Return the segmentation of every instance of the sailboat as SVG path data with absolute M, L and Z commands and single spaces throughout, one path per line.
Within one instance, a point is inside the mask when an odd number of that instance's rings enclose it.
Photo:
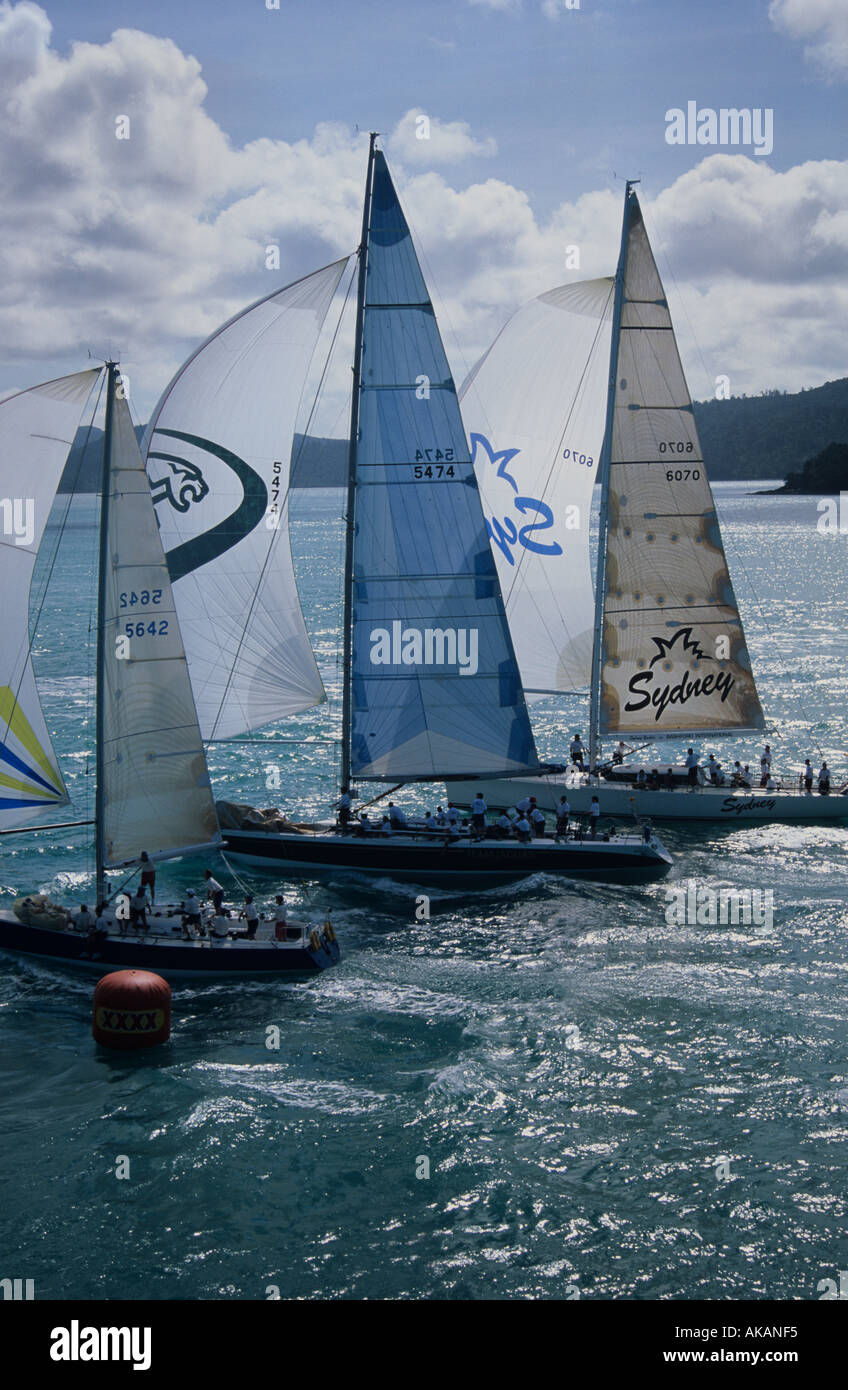
M 32 505 L 29 535 L 0 538 L 0 589 L 4 598 L 0 620 L 0 835 L 61 830 L 91 821 L 35 822 L 44 813 L 69 805 L 70 800 L 45 722 L 32 663 L 28 613 L 31 578 L 47 518 L 83 411 L 104 370 L 106 391 L 99 549 L 96 685 L 96 788 L 94 830 L 96 904 L 109 903 L 108 870 L 136 864 L 143 847 L 152 862 L 220 848 L 222 844 L 170 580 L 143 461 L 115 362 L 18 393 L 0 403 L 0 494 L 14 494 L 24 481 Z M 180 905 L 148 907 L 149 929 L 140 937 L 127 933 L 128 897 L 119 893 L 103 916 L 106 934 L 95 945 L 67 924 L 65 914 L 41 894 L 17 900 L 14 911 L 0 911 L 0 948 L 98 970 L 125 966 L 154 969 L 167 975 L 253 973 L 323 969 L 339 960 L 339 944 L 294 924 L 284 940 L 213 938 L 182 939 Z
M 454 385 L 425 282 L 384 156 L 371 135 L 358 269 L 345 536 L 341 782 L 429 783 L 459 778 L 534 775 L 543 770 L 537 755 Z M 158 512 L 205 738 L 232 738 L 321 702 L 323 691 L 300 610 L 286 527 L 289 468 L 297 410 L 321 320 L 344 267 L 337 262 L 237 314 L 196 351 L 168 387 L 148 425 L 144 448 L 155 498 L 170 489 Z M 540 871 L 603 879 L 652 877 L 667 872 L 672 859 L 650 830 L 591 839 L 540 837 L 527 842 L 414 827 L 390 835 L 355 824 L 347 831 L 330 823 L 296 826 L 248 809 L 241 818 L 221 805 L 221 825 L 228 853 L 245 863 L 301 874 L 346 870 L 425 882 L 512 879 Z M 202 495 L 183 503 L 172 495 L 185 484 Z
M 685 746 L 710 735 L 763 733 L 765 724 L 668 306 L 633 182 L 627 182 L 620 252 L 615 278 L 577 283 L 549 292 L 517 312 L 473 370 L 460 393 L 475 449 L 474 459 L 522 678 L 532 699 L 589 688 L 588 773 L 576 768 L 540 778 L 468 780 L 454 788 L 458 804 L 467 805 L 479 791 L 497 809 L 530 795 L 550 811 L 565 793 L 573 812 L 584 812 L 597 796 L 603 816 L 645 815 L 654 820 L 749 822 L 837 820 L 848 815 L 846 792 L 811 796 L 794 784 L 735 788 L 725 773 L 716 782 L 689 784 L 686 769 L 653 759 L 642 771 L 662 774 L 659 788 L 640 785 L 638 763 L 603 758 L 602 739 L 616 736 L 627 747 L 673 738 Z M 591 588 L 588 517 L 596 475 L 601 495 L 594 597 Z

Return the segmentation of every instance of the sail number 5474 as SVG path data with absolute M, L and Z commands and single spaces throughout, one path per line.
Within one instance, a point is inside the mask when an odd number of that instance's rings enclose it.
M 415 479 L 432 479 L 453 478 L 455 474 L 454 464 L 455 453 L 452 448 L 443 450 L 439 449 L 416 449 L 413 472 Z

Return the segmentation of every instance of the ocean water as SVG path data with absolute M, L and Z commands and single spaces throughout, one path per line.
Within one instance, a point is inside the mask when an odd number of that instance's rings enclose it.
M 319 919 L 329 909 L 343 945 L 342 966 L 315 980 L 184 985 L 174 990 L 174 1036 L 161 1050 L 128 1058 L 98 1050 L 90 1036 L 92 977 L 0 957 L 0 1144 L 2 1277 L 34 1278 L 36 1298 L 263 1299 L 277 1291 L 283 1298 L 498 1299 L 818 1299 L 818 1283 L 848 1268 L 848 893 L 848 827 L 663 829 L 677 864 L 668 882 L 628 889 L 539 878 L 489 892 L 431 894 L 430 919 L 417 919 L 415 885 L 340 881 L 285 885 L 291 903 Z M 846 771 L 848 538 L 818 533 L 816 498 L 749 497 L 744 484 L 715 489 L 732 570 L 780 770 L 791 771 L 808 754 Z M 94 604 L 94 502 L 74 501 L 38 627 L 37 660 L 48 718 L 80 818 L 92 813 L 92 659 L 87 638 Z M 278 742 L 215 748 L 210 762 L 220 795 L 322 814 L 334 796 L 338 700 L 274 729 Z M 298 494 L 293 537 L 310 629 L 331 697 L 338 692 L 337 637 L 341 558 L 338 495 Z M 36 887 L 69 899 L 91 897 L 92 856 L 84 829 L 0 841 L 0 904 Z M 771 893 L 772 920 L 759 923 L 670 925 L 667 888 L 690 883 Z M 546 702 L 533 710 L 541 754 L 561 758 L 570 730 L 585 726 L 585 707 Z M 160 870 L 161 892 L 199 882 L 203 858 Z M 239 872 L 267 903 L 279 886 L 272 878 Z M 759 744 L 704 744 L 754 763 Z M 269 1025 L 279 1027 L 279 1050 L 267 1048 Z

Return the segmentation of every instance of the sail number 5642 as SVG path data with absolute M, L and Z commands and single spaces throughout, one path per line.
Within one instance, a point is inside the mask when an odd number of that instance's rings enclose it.
M 168 619 L 154 620 L 147 623 L 140 621 L 136 623 L 125 623 L 125 632 L 128 637 L 159 636 L 168 634 Z
M 139 604 L 144 607 L 151 605 L 157 605 L 161 602 L 163 590 L 158 589 L 151 591 L 144 590 L 139 593 L 133 592 L 121 592 L 120 597 L 120 608 L 133 607 Z

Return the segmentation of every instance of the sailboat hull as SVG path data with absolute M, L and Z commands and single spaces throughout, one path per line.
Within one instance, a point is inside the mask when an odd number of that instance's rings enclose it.
M 471 841 L 468 837 L 452 842 L 417 836 L 365 837 L 322 831 L 286 834 L 247 830 L 224 830 L 227 855 L 244 863 L 291 875 L 312 876 L 343 871 L 415 882 L 454 885 L 512 881 L 537 873 L 552 873 L 576 879 L 624 882 L 646 881 L 664 876 L 672 866 L 672 858 L 656 838 L 646 843 L 634 835 L 611 840 L 556 841 L 539 839 L 523 844 L 513 841 Z
M 317 952 L 299 943 L 203 938 L 188 942 L 175 938 L 138 939 L 109 936 L 97 957 L 86 951 L 85 937 L 81 933 L 24 925 L 11 912 L 0 911 L 0 950 L 96 972 L 100 975 L 116 969 L 145 969 L 154 971 L 167 979 L 185 977 L 272 975 L 321 972 L 339 963 L 340 951 L 338 942 L 324 943 Z
M 690 791 L 687 787 L 650 791 L 629 785 L 616 785 L 604 782 L 573 786 L 566 777 L 549 776 L 543 779 L 528 778 L 481 780 L 451 783 L 451 796 L 457 806 L 467 806 L 481 793 L 491 811 L 514 806 L 521 798 L 533 796 L 543 811 L 554 813 L 563 793 L 567 796 L 572 814 L 588 815 L 592 797 L 598 795 L 602 817 L 624 820 L 635 815 L 655 821 L 715 821 L 733 824 L 746 823 L 839 821 L 848 818 L 848 795 L 841 793 L 824 796 L 785 791 L 741 790 L 705 786 Z

